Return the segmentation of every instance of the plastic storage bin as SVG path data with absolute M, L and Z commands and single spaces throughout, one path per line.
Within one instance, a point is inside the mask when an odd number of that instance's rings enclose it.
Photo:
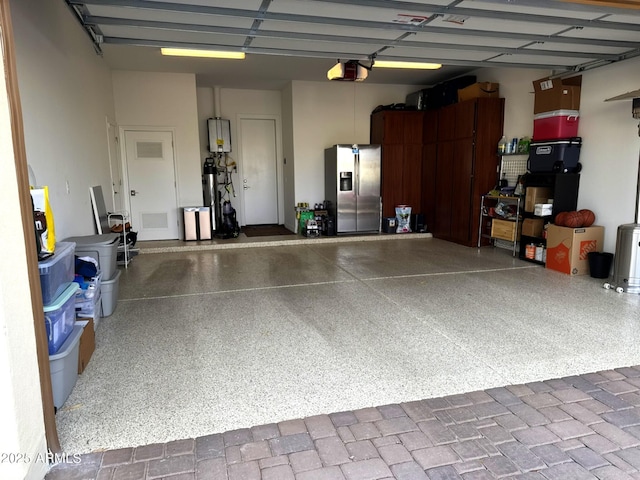
M 64 240 L 76 243 L 75 247 L 76 255 L 80 257 L 87 256 L 96 259 L 104 279 L 111 279 L 115 273 L 117 266 L 117 252 L 120 241 L 120 234 L 116 233 L 108 233 L 110 234 L 72 237 Z
M 48 340 L 48 346 L 49 354 L 55 354 L 60 348 L 72 331 L 75 321 L 75 296 L 78 286 L 75 282 L 65 283 L 65 288 L 60 296 L 58 296 L 53 303 L 44 306 L 44 314 Z
M 46 305 L 52 303 L 64 290 L 69 282 L 73 281 L 75 273 L 75 259 L 74 257 L 75 243 L 71 242 L 61 242 L 56 243 L 54 255 L 38 263 L 43 302 Z
M 102 281 L 101 289 L 102 307 L 102 316 L 105 317 L 110 316 L 116 308 L 119 290 L 119 280 L 121 272 L 119 269 L 114 276 L 110 280 Z
M 50 364 L 51 381 L 52 385 L 54 406 L 59 409 L 64 403 L 68 397 L 76 383 L 78 375 L 79 347 L 79 343 L 84 327 L 81 325 L 75 325 L 71 333 L 60 349 L 58 353 L 49 356 Z
M 534 141 L 550 140 L 574 137 L 578 136 L 579 116 L 579 111 L 575 110 L 555 110 L 534 115 L 534 126 L 533 137 Z

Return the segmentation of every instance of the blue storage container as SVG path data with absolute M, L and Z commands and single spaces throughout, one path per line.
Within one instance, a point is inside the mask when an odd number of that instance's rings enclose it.
M 49 354 L 51 355 L 56 353 L 72 331 L 75 323 L 75 295 L 78 288 L 78 284 L 74 282 L 69 282 L 64 284 L 64 289 L 61 294 L 57 297 L 53 303 L 44 306 L 44 313 L 48 339 L 48 344 Z
M 47 305 L 55 301 L 58 296 L 64 291 L 67 286 L 66 284 L 73 281 L 75 276 L 75 243 L 71 242 L 60 242 L 56 244 L 54 254 L 45 260 L 38 262 L 43 301 L 43 305 Z

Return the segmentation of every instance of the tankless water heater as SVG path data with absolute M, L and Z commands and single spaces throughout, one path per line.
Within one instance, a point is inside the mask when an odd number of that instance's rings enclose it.
M 209 143 L 209 151 L 213 153 L 227 153 L 231 152 L 230 120 L 228 120 L 217 118 L 209 118 L 208 121 Z

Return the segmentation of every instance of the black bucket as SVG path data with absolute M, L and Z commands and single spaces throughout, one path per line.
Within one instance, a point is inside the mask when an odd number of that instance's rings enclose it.
M 588 259 L 590 272 L 590 276 L 594 278 L 599 278 L 601 279 L 608 278 L 610 271 L 613 259 L 613 254 L 605 252 L 588 252 Z

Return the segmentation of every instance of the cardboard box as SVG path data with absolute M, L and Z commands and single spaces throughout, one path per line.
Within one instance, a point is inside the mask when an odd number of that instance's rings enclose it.
M 534 92 L 535 96 L 534 101 L 534 114 L 558 110 L 579 110 L 580 104 L 581 83 L 582 75 L 563 79 L 557 78 L 551 79 L 547 77 L 537 80 L 533 82 Z
M 583 228 L 574 228 L 562 227 L 550 224 L 547 230 L 547 245 L 546 268 L 570 275 L 583 275 L 589 273 L 588 252 L 602 251 L 604 240 L 604 227 L 600 226 L 594 226 Z
M 458 102 L 483 97 L 499 97 L 499 83 L 483 82 L 479 82 L 458 90 Z
M 542 234 L 544 226 L 544 219 L 532 219 L 528 218 L 523 220 L 522 227 L 522 235 L 534 237 L 542 237 Z
M 550 188 L 546 187 L 526 187 L 525 203 L 524 208 L 525 212 L 534 212 L 535 208 L 535 204 L 546 203 L 551 196 L 552 192 Z
M 78 361 L 78 373 L 81 374 L 86 367 L 95 349 L 95 336 L 93 319 L 87 319 L 87 320 L 75 322 L 78 325 L 85 324 L 84 329 L 80 338 Z
M 535 204 L 534 213 L 534 215 L 539 216 L 548 216 L 552 215 L 553 208 L 553 204 L 547 203 L 542 203 L 538 204 Z
M 491 227 L 491 237 L 493 238 L 500 239 L 512 242 L 519 240 L 520 236 L 520 232 L 522 225 L 521 223 L 518 223 L 518 230 L 516 233 L 516 222 L 507 220 L 493 219 Z

